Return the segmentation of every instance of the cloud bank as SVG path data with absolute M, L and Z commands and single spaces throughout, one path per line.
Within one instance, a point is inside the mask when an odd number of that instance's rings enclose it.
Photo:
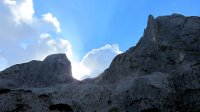
M 97 49 L 94 49 L 89 52 L 84 56 L 82 60 L 79 64 L 79 66 L 77 66 L 77 70 L 73 70 L 74 72 L 74 76 L 78 79 L 92 78 L 95 77 L 105 70 L 107 68 L 108 68 L 111 62 L 116 55 L 122 53 L 119 49 L 119 46 L 117 44 L 113 44 L 113 45 L 108 44 L 104 46 Z M 77 71 L 81 68 L 84 71 Z
M 100 73 L 106 68 L 108 67 L 111 61 L 117 54 L 121 53 L 117 44 L 112 45 L 108 44 L 104 46 L 97 49 L 94 49 L 86 54 L 80 62 L 73 60 L 73 56 L 74 56 L 71 43 L 64 37 L 60 37 L 59 34 L 62 31 L 60 27 L 60 23 L 56 17 L 52 13 L 48 12 L 40 17 L 35 17 L 35 12 L 33 6 L 33 0 L 0 0 L 0 25 L 1 23 L 0 30 L 0 71 L 12 65 L 19 63 L 27 62 L 31 60 L 43 60 L 47 56 L 51 54 L 60 53 L 65 53 L 72 62 L 73 73 L 75 78 L 80 79 L 95 77 Z M 51 35 L 52 31 L 54 34 L 54 36 Z
M 0 3 L 1 10 L 0 14 L 1 18 L 0 25 L 1 23 L 0 38 L 0 61 L 4 63 L 2 64 L 1 65 L 1 70 L 5 67 L 18 63 L 27 62 L 25 61 L 30 61 L 31 59 L 40 60 L 44 59 L 47 55 L 55 53 L 59 53 L 63 52 L 67 54 L 68 57 L 72 56 L 72 54 L 71 45 L 69 41 L 62 37 L 52 37 L 49 32 L 53 32 L 57 33 L 61 32 L 60 24 L 56 17 L 53 16 L 53 14 L 49 13 L 43 15 L 42 18 L 37 17 L 34 15 L 33 2 L 32 0 L 20 0 L 16 1 L 12 0 L 1 0 Z

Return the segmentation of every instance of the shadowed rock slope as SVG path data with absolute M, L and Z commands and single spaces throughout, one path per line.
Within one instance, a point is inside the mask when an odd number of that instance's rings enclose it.
M 115 57 L 110 66 L 110 67 L 97 77 L 93 79 L 78 81 L 74 81 L 71 75 L 71 69 L 70 62 L 65 58 L 54 56 L 46 59 L 42 62 L 32 62 L 28 63 L 30 67 L 24 67 L 20 68 L 20 74 L 24 73 L 23 77 L 14 71 L 19 69 L 16 65 L 3 71 L 0 75 L 2 81 L 1 86 L 4 87 L 0 92 L 0 111 L 41 111 L 46 112 L 50 111 L 93 112 L 196 112 L 200 111 L 200 40 L 200 17 L 190 16 L 192 17 L 187 17 L 178 14 L 174 14 L 169 16 L 160 16 L 154 19 L 154 17 L 150 15 L 148 19 L 147 27 L 144 31 L 144 34 L 136 45 L 125 52 Z M 47 62 L 56 63 L 55 66 L 47 64 L 37 65 L 31 63 L 45 63 Z M 32 74 L 31 70 L 35 71 L 40 70 L 45 72 L 37 72 Z M 40 77 L 39 73 L 43 73 L 44 77 Z M 23 88 L 25 84 L 30 89 Z M 18 78 L 10 78 L 10 76 L 16 77 Z M 25 77 L 26 80 L 20 81 Z M 65 77 L 62 81 L 61 77 Z M 29 79 L 30 76 L 34 78 Z M 56 82 L 50 80 L 56 80 Z

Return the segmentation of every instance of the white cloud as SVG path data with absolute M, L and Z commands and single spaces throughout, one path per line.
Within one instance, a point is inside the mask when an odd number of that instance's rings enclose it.
M 11 0 L 4 0 L 4 2 L 8 7 L 12 13 L 16 22 L 19 23 L 23 21 L 24 23 L 24 21 L 27 22 L 31 22 L 32 20 L 32 19 L 34 12 L 33 5 L 33 1 L 31 0 L 17 0 L 19 1 Z
M 67 40 L 62 38 L 57 38 L 53 39 L 49 34 L 41 34 L 40 37 L 37 42 L 36 45 L 33 45 L 27 48 L 28 49 L 32 51 L 35 51 L 34 55 L 35 54 L 34 58 L 39 59 L 44 59 L 47 55 L 51 54 L 60 53 L 66 53 L 67 57 L 71 59 L 73 54 L 72 49 L 71 43 Z
M 73 74 L 74 77 L 80 79 L 92 77 L 96 76 L 109 66 L 111 61 L 117 54 L 121 53 L 117 44 L 111 45 L 108 44 L 104 46 L 97 49 L 94 49 L 86 54 L 80 62 L 73 59 L 75 57 L 72 50 L 72 46 L 70 42 L 64 38 L 59 36 L 58 32 L 61 32 L 59 20 L 50 13 L 44 14 L 41 18 L 34 16 L 33 1 L 31 0 L 0 0 L 0 59 L 0 71 L 14 64 L 27 62 L 31 60 L 42 60 L 48 55 L 56 53 L 66 53 L 68 57 L 72 62 Z M 49 32 L 53 33 L 57 37 L 52 37 L 52 36 Z
M 101 73 L 107 68 L 108 68 L 111 62 L 116 55 L 122 53 L 119 49 L 119 46 L 116 44 L 110 45 L 108 44 L 104 46 L 97 49 L 94 49 L 86 54 L 83 58 L 81 62 L 80 64 L 79 62 L 79 66 L 76 65 L 77 68 L 75 68 L 73 69 L 74 77 L 76 77 L 78 79 L 91 78 L 95 77 Z M 84 71 L 80 71 L 80 67 L 82 70 Z
M 0 3 L 0 25 L 1 23 L 0 30 L 0 66 L 0 70 L 5 69 L 5 68 L 14 64 L 25 62 L 29 61 L 33 59 L 41 60 L 43 59 L 48 55 L 55 53 L 65 53 L 69 56 L 67 57 L 72 57 L 72 50 L 70 42 L 62 37 L 60 37 L 56 35 L 56 37 L 52 37 L 49 32 L 56 32 L 55 34 L 62 30 L 60 30 L 60 25 L 56 17 L 55 17 L 50 13 L 44 14 L 43 18 L 36 17 L 34 14 L 33 1 L 31 0 L 1 0 Z M 51 29 L 54 28 L 53 30 Z
M 57 32 L 61 32 L 60 25 L 60 24 L 56 17 L 52 17 L 54 16 L 50 13 L 45 14 L 43 15 L 43 19 L 47 22 L 53 25 L 55 28 Z

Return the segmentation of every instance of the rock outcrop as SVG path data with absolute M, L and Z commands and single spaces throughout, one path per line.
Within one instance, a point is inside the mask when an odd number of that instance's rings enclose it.
M 70 62 L 65 58 L 59 55 L 55 56 L 53 55 L 48 57 L 42 62 L 33 61 L 29 63 L 25 64 L 21 67 L 17 65 L 7 69 L 0 74 L 1 80 L 8 85 L 16 85 L 20 88 L 13 87 L 7 86 L 4 89 L 0 90 L 0 111 L 41 111 L 45 112 L 52 111 L 95 112 L 196 112 L 200 111 L 200 39 L 200 17 L 187 17 L 178 14 L 174 14 L 169 16 L 160 16 L 154 19 L 154 17 L 150 15 L 148 19 L 147 27 L 144 32 L 144 34 L 136 45 L 125 52 L 115 57 L 110 66 L 110 67 L 97 77 L 93 79 L 80 81 L 72 81 Z M 29 90 L 20 89 L 23 85 L 30 86 Z M 52 82 L 54 86 L 49 86 Z M 47 76 L 46 72 L 51 75 Z M 16 78 L 10 78 L 10 76 L 14 77 Z M 36 72 L 38 69 L 40 72 Z M 38 75 L 41 73 L 44 75 Z M 16 67 L 18 71 L 16 72 Z
M 200 17 L 186 17 L 182 15 L 176 14 L 168 16 L 160 16 L 155 19 L 150 15 L 148 20 L 148 24 L 143 36 L 135 47 L 130 48 L 129 50 L 115 57 L 110 66 L 104 73 L 95 79 L 96 84 L 106 85 L 116 83 L 116 87 L 115 90 L 119 91 L 122 101 L 125 105 L 124 110 L 137 112 L 143 110 L 150 108 L 155 108 L 161 111 L 194 111 L 195 109 L 199 111 L 200 102 L 198 96 L 200 93 L 200 28 Z
M 8 68 L 0 73 L 0 78 L 2 82 L 1 85 L 13 87 L 37 87 L 46 87 L 64 83 L 73 82 L 74 80 L 72 76 L 71 68 L 71 64 L 69 60 L 67 58 L 65 54 L 54 54 L 47 57 L 42 61 L 31 61 L 27 63 L 19 64 L 12 66 Z M 7 82 L 7 84 L 3 83 L 3 82 Z

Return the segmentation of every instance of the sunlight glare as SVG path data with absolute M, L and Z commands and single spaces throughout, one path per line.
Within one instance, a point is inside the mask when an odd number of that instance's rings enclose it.
M 82 80 L 84 77 L 85 76 L 89 75 L 90 73 L 89 69 L 84 66 L 80 61 L 80 63 L 74 62 L 72 62 L 72 71 L 73 77 L 77 79 L 78 80 Z

